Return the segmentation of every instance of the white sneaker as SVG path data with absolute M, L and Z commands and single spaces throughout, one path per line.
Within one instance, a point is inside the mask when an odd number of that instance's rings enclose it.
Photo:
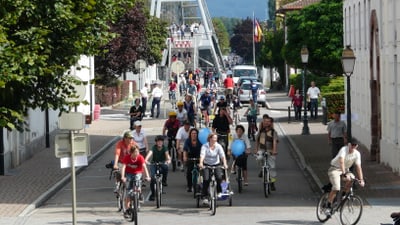
M 208 199 L 203 199 L 202 203 L 204 204 L 202 205 L 208 205 L 209 204 Z

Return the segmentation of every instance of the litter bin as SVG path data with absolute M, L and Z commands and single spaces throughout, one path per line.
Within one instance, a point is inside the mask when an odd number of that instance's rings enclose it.
M 96 104 L 94 108 L 94 118 L 92 119 L 97 120 L 100 118 L 100 109 L 101 111 L 100 106 L 99 104 Z

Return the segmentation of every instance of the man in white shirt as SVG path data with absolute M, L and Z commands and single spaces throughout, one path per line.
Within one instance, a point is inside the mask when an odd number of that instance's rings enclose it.
M 307 95 L 310 100 L 310 104 L 311 118 L 317 119 L 318 109 L 318 102 L 319 98 L 321 98 L 320 90 L 319 88 L 315 86 L 315 82 L 313 80 L 311 83 L 311 87 L 308 88 Z
M 187 120 L 186 119 L 183 123 L 183 127 L 182 125 L 178 130 L 175 139 L 176 137 L 176 146 L 178 158 L 178 166 L 179 166 L 181 171 L 184 171 L 183 164 L 183 146 L 187 138 L 188 138 L 190 129 L 194 127 L 192 127 L 190 126 L 190 122 Z
M 157 107 L 157 113 L 156 118 L 158 118 L 160 114 L 160 102 L 163 95 L 163 93 L 161 89 L 157 83 L 156 83 L 151 94 L 153 99 L 152 101 L 151 116 L 152 117 L 154 117 L 154 109 L 156 105 Z
M 145 116 L 146 109 L 148 97 L 148 85 L 146 82 L 144 86 L 140 91 L 141 98 L 142 104 L 142 116 Z

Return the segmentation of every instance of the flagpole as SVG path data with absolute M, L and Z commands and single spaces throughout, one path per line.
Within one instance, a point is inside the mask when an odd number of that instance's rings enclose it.
M 253 47 L 252 45 L 253 49 L 252 49 L 253 51 L 253 66 L 256 66 L 255 61 L 255 19 L 254 10 L 253 12 L 253 26 L 252 39 L 252 43 Z

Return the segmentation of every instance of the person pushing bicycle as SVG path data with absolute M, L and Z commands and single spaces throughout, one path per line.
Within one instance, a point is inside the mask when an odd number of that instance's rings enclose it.
M 363 179 L 363 174 L 361 164 L 361 157 L 360 153 L 357 149 L 359 143 L 354 139 L 347 145 L 342 147 L 336 157 L 331 160 L 330 167 L 328 171 L 329 180 L 332 185 L 332 188 L 329 194 L 328 200 L 328 204 L 327 208 L 332 209 L 332 204 L 335 198 L 338 191 L 340 190 L 341 180 L 345 181 L 345 193 L 349 192 L 352 184 L 352 179 L 356 178 L 354 175 L 349 169 L 354 163 L 357 173 L 360 186 L 362 187 L 366 184 Z

